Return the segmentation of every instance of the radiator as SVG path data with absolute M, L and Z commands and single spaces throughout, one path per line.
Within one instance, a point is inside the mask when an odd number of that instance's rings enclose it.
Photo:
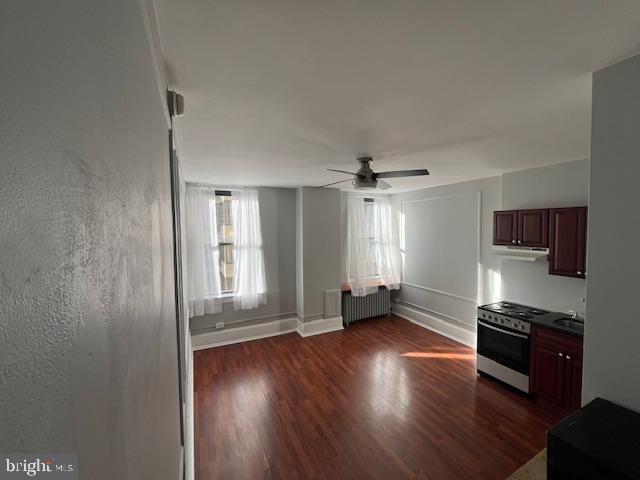
M 378 292 L 362 297 L 353 297 L 349 291 L 343 292 L 342 299 L 342 313 L 344 326 L 348 326 L 353 323 L 360 320 L 390 314 L 390 291 L 383 287 L 379 287 Z

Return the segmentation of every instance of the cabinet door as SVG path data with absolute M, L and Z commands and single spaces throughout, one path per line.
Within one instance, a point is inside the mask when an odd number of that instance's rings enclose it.
M 518 210 L 513 210 L 511 211 L 498 211 L 494 212 L 494 239 L 493 241 L 494 245 L 515 245 L 517 242 L 518 224 L 517 226 L 518 218 Z
M 549 226 L 548 217 L 549 210 L 545 209 L 536 209 L 534 210 L 520 210 L 518 214 L 518 244 L 523 246 L 538 247 L 547 247 L 549 243 L 548 226 Z
M 587 207 L 574 207 L 572 208 L 550 209 L 549 214 L 550 219 L 549 226 L 550 239 L 549 270 L 551 274 L 584 278 L 586 261 L 586 233 Z
M 565 358 L 566 362 L 565 373 L 566 378 L 565 385 L 565 407 L 571 411 L 575 411 L 581 407 L 582 379 L 582 359 L 580 355 L 568 353 Z
M 564 378 L 566 366 L 565 355 L 556 348 L 543 344 L 538 344 L 534 342 L 532 349 L 532 386 L 533 394 L 537 395 L 557 405 L 562 406 L 564 397 Z

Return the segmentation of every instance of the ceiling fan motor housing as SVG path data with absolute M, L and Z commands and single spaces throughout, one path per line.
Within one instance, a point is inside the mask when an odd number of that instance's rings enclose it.
M 353 184 L 356 189 L 373 189 L 377 188 L 378 181 L 375 174 L 371 168 L 370 165 L 372 158 L 368 156 L 360 157 L 357 159 L 360 164 L 360 168 L 355 174 Z

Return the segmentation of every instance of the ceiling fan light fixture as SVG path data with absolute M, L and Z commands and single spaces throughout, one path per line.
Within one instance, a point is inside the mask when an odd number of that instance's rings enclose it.
M 378 185 L 378 181 L 376 180 L 372 182 L 370 181 L 364 181 L 360 179 L 357 179 L 353 181 L 353 185 L 356 190 L 369 190 L 376 189 Z

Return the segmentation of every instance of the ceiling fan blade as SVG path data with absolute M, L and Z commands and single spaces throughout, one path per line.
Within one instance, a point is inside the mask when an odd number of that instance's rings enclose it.
M 336 172 L 343 173 L 351 175 L 358 175 L 355 173 L 349 172 L 341 170 L 332 169 L 328 169 L 326 170 Z
M 429 175 L 428 169 L 418 169 L 416 170 L 407 170 L 395 171 L 381 172 L 376 174 L 376 178 L 392 178 L 414 176 L 420 176 Z
M 379 189 L 384 190 L 388 189 L 392 187 L 390 184 L 383 180 L 378 180 L 378 181 L 377 185 Z
M 317 188 L 322 188 L 334 185 L 341 183 L 352 181 L 352 179 L 346 179 L 348 180 L 344 180 L 331 183 L 324 185 L 323 185 Z

